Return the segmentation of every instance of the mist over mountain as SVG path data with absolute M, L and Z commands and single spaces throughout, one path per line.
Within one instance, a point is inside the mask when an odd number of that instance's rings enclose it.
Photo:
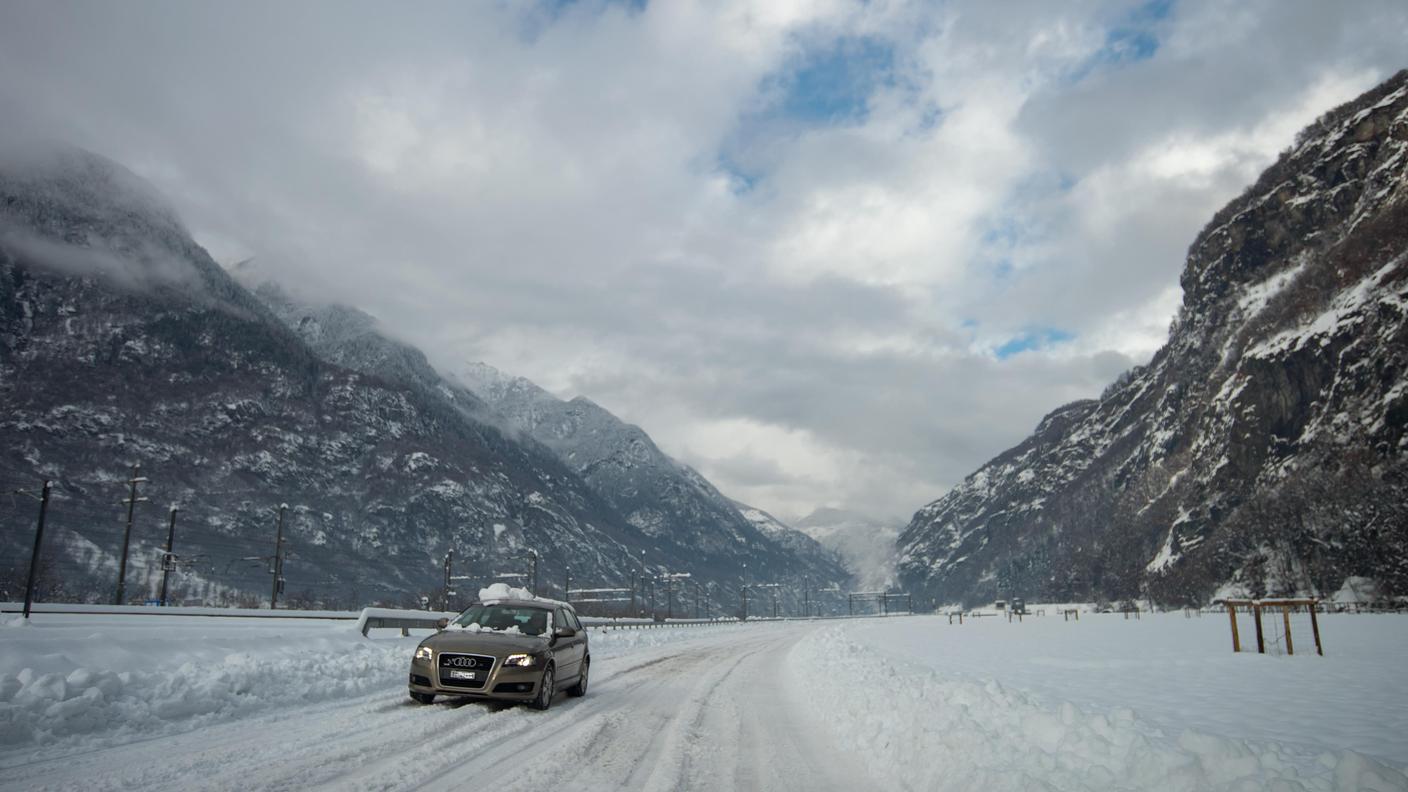
M 902 520 L 877 519 L 842 509 L 821 507 L 795 523 L 795 527 L 842 557 L 846 565 L 856 576 L 859 587 L 869 590 L 887 590 L 896 583 L 895 570 L 895 542 L 904 524 Z
M 500 428 L 500 419 L 471 390 L 438 374 L 419 350 L 381 334 L 373 318 L 350 307 L 309 307 L 270 286 L 256 296 L 212 260 L 150 186 L 112 161 L 71 147 L 6 148 L 0 172 L 0 477 L 7 489 L 56 481 L 45 548 L 47 569 L 41 597 L 110 598 L 122 539 L 118 505 L 131 464 L 140 462 L 151 504 L 136 509 L 128 598 L 151 596 L 159 577 L 157 546 L 165 540 L 166 503 L 181 505 L 177 546 L 190 561 L 174 577 L 175 598 L 203 602 L 257 601 L 269 591 L 270 577 L 260 557 L 271 555 L 278 504 L 288 503 L 284 601 L 351 606 L 375 600 L 406 601 L 438 590 L 445 553 L 455 551 L 458 574 L 486 577 L 529 568 L 528 551 L 538 551 L 544 590 L 560 589 L 569 565 L 576 585 L 620 585 L 641 571 L 685 570 L 732 590 L 746 561 L 777 575 L 808 567 L 730 512 L 738 537 L 641 517 L 649 511 L 640 505 L 627 518 L 549 447 Z M 7 516 L 0 539 L 11 559 L 33 540 L 28 507 Z M 686 500 L 717 492 L 690 470 L 677 476 Z M 12 596 L 16 570 L 6 570 L 5 585 Z
M 1254 595 L 1332 594 L 1351 579 L 1368 577 L 1381 595 L 1408 593 L 1408 191 L 1408 71 L 1321 117 L 1243 194 L 1220 211 L 1192 243 L 1182 278 L 1183 302 L 1167 343 L 1148 364 L 1128 372 L 1096 399 L 1078 401 L 1053 410 L 1026 440 L 999 455 L 916 515 L 899 538 L 899 573 L 904 584 L 937 600 L 974 602 L 1001 596 L 1079 600 L 1148 596 L 1162 603 L 1200 603 L 1231 592 Z

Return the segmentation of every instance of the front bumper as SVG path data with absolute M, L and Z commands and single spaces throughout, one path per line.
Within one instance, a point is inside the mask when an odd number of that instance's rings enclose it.
M 435 661 L 413 660 L 408 679 L 409 690 L 416 693 L 513 701 L 531 701 L 538 693 L 544 670 L 540 667 L 528 669 L 517 667 L 506 667 L 497 659 L 484 685 L 479 688 L 467 688 L 462 686 L 441 684 Z

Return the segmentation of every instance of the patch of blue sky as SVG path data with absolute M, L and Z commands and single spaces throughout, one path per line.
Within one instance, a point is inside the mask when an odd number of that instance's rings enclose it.
M 1072 82 L 1078 82 L 1097 69 L 1147 60 L 1155 56 L 1160 46 L 1159 29 L 1173 11 L 1175 0 L 1147 0 L 1132 9 L 1108 29 L 1102 47 L 1073 70 L 1070 78 Z
M 762 179 L 761 174 L 744 166 L 726 153 L 720 153 L 715 164 L 716 169 L 728 177 L 731 192 L 735 195 L 744 195 L 752 192 Z
M 720 146 L 711 167 L 728 177 L 736 196 L 753 192 L 766 179 L 772 151 L 783 141 L 806 129 L 864 124 L 868 118 L 873 95 L 902 85 L 897 76 L 895 45 L 886 40 L 870 36 L 844 36 L 814 40 L 798 37 L 796 53 L 758 83 L 759 103 L 741 117 L 737 126 Z M 936 107 L 927 115 L 927 123 L 940 124 L 943 112 Z
M 643 11 L 648 6 L 648 0 L 538 0 L 539 6 L 555 17 L 570 8 L 576 6 L 595 7 L 602 8 L 613 5 L 622 6 L 633 12 Z
M 584 18 L 601 13 L 613 7 L 626 9 L 627 13 L 634 15 L 643 12 L 648 4 L 648 0 L 535 0 L 535 2 L 503 3 L 518 14 L 518 35 L 527 43 L 535 43 L 543 33 L 561 22 L 566 16 L 568 25 L 574 19 Z
M 786 118 L 812 124 L 838 124 L 863 123 L 868 116 L 871 96 L 878 90 L 895 84 L 895 49 L 891 43 L 875 36 L 833 38 L 822 46 L 806 49 L 779 72 L 765 79 L 762 90 L 778 96 L 776 111 Z
M 994 349 L 994 355 L 1002 361 L 1020 353 L 1045 349 L 1074 340 L 1076 336 L 1072 333 L 1055 327 L 1045 327 L 1025 331 L 1010 339 Z

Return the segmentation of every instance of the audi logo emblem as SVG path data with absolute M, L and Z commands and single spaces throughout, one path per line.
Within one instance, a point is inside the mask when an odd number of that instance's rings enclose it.
M 478 664 L 477 659 L 470 657 L 457 657 L 444 658 L 444 665 L 462 668 L 475 668 Z

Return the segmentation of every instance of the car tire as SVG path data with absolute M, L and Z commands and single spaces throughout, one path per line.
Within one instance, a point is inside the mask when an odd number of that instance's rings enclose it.
M 589 674 L 590 660 L 586 659 L 582 663 L 579 677 L 577 683 L 567 689 L 569 696 L 578 697 L 586 696 L 588 686 Z
M 435 698 L 435 694 L 427 693 L 422 693 L 411 691 L 410 694 L 411 699 L 417 703 L 423 705 L 427 705 L 432 704 Z
M 531 708 L 541 711 L 549 710 L 555 691 L 555 668 L 550 664 L 544 672 L 539 688 L 539 694 L 528 704 Z

